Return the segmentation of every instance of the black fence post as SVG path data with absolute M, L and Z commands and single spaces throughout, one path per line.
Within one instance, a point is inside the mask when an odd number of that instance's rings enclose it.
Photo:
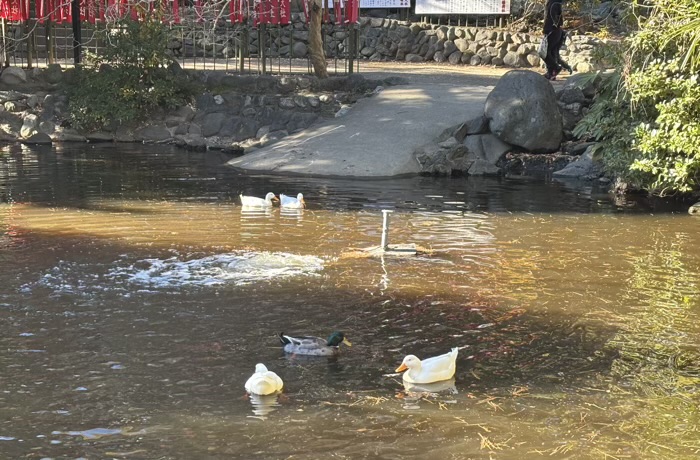
M 80 64 L 81 60 L 82 37 L 81 36 L 80 8 L 80 0 L 72 0 L 71 7 L 72 22 L 73 38 L 74 64 Z
M 267 47 L 266 38 L 267 29 L 265 23 L 260 23 L 258 30 L 258 64 L 261 69 L 261 72 L 264 76 L 266 73 L 266 58 L 267 60 L 266 45 Z
M 357 31 L 354 24 L 349 25 L 350 28 L 348 38 L 348 45 L 347 49 L 348 55 L 348 74 L 350 75 L 354 73 L 355 58 L 357 52 L 356 47 L 357 49 Z

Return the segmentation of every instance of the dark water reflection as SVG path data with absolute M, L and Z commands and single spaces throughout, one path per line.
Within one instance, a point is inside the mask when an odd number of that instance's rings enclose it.
M 452 179 L 417 178 L 371 181 L 242 176 L 221 166 L 222 155 L 188 153 L 165 148 L 98 145 L 61 150 L 9 149 L 0 155 L 0 369 L 0 458 L 297 458 L 694 458 L 698 449 L 699 308 L 700 254 L 697 219 L 685 215 L 683 206 L 665 202 L 614 201 L 592 187 L 517 179 Z M 409 352 L 425 358 L 455 346 L 461 347 L 454 389 L 433 394 L 407 391 L 393 370 Z M 279 331 L 325 334 L 342 329 L 354 343 L 335 360 L 284 356 L 273 335 Z M 262 195 L 266 192 L 304 193 L 310 208 L 301 212 L 242 212 L 236 201 L 239 193 Z M 416 243 L 428 252 L 415 258 L 368 258 L 358 249 L 378 244 L 382 209 L 393 208 L 391 241 Z M 242 388 L 257 362 L 263 362 L 285 380 L 285 392 L 273 401 L 250 401 Z
M 566 181 L 553 181 L 541 186 L 534 186 L 530 180 L 513 178 L 507 180 L 474 178 L 457 180 L 433 178 L 389 179 L 374 181 L 316 178 L 312 179 L 239 175 L 220 165 L 229 157 L 219 153 L 188 153 L 172 147 L 138 146 L 115 144 L 97 144 L 89 146 L 37 147 L 18 146 L 6 147 L 1 160 L 0 179 L 4 182 L 1 192 L 2 201 L 29 202 L 50 205 L 89 207 L 99 196 L 129 200 L 236 201 L 239 193 L 262 194 L 262 190 L 297 190 L 313 184 L 314 199 L 310 209 L 354 210 L 393 207 L 407 210 L 515 212 L 617 212 L 630 209 L 636 211 L 683 211 L 688 207 L 671 201 L 623 200 L 613 203 L 604 190 L 589 184 L 571 184 Z

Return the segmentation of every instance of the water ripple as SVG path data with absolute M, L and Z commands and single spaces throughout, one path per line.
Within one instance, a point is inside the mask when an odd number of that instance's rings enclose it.
M 117 267 L 110 270 L 105 277 L 114 280 L 125 280 L 131 283 L 155 287 L 168 287 L 189 285 L 204 286 L 218 285 L 227 283 L 244 284 L 256 281 L 297 276 L 307 276 L 315 274 L 323 269 L 323 260 L 314 256 L 303 256 L 286 253 L 247 253 L 219 254 L 186 261 L 173 257 L 166 259 L 146 259 L 126 267 Z

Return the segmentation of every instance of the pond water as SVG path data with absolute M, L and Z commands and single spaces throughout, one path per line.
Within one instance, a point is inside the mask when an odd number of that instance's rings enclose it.
M 164 147 L 90 145 L 38 150 L 10 147 L 0 152 L 0 458 L 132 458 L 155 459 L 244 458 L 390 458 L 483 459 L 562 458 L 696 458 L 700 453 L 700 320 L 700 220 L 685 214 L 686 205 L 613 199 L 595 187 L 521 178 L 497 179 L 412 178 L 371 181 L 247 176 L 222 166 L 222 154 L 189 153 Z M 436 393 L 407 391 L 394 371 L 406 354 L 428 357 L 446 352 L 460 346 L 454 387 Z M 275 336 L 280 331 L 324 336 L 340 330 L 354 343 L 336 358 L 285 356 Z M 309 208 L 299 212 L 251 212 L 240 209 L 238 193 L 262 196 L 267 193 L 304 194 Z M 250 400 L 242 387 L 260 361 L 279 374 L 286 384 L 282 396 Z M 362 249 L 380 244 L 382 209 L 392 209 L 390 243 L 416 243 L 422 252 L 416 257 L 369 257 Z

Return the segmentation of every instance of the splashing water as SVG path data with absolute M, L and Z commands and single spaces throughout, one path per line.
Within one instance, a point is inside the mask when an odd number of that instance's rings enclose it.
M 281 277 L 304 276 L 312 275 L 323 269 L 323 260 L 314 256 L 303 256 L 285 253 L 231 253 L 214 255 L 187 261 L 180 260 L 176 257 L 165 259 L 146 259 L 127 267 L 118 267 L 109 271 L 106 276 L 112 279 L 124 279 L 128 282 L 153 287 L 169 287 L 189 285 L 202 286 L 219 285 L 229 283 L 244 284 Z

